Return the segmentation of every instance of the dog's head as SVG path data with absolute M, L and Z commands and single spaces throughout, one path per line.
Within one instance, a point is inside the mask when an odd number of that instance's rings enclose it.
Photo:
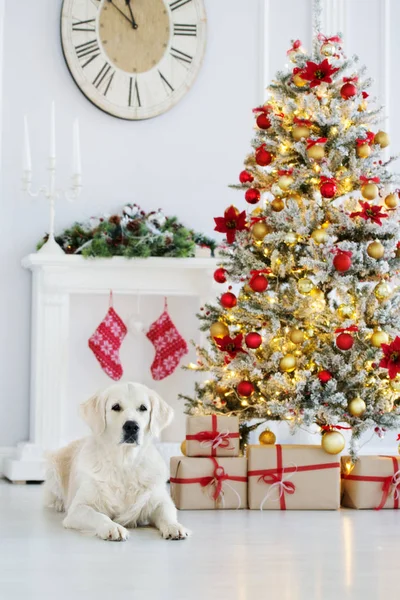
M 102 436 L 108 439 L 111 443 L 141 445 L 147 436 L 156 436 L 171 422 L 173 415 L 173 410 L 156 392 L 141 384 L 129 382 L 112 385 L 101 393 L 97 394 L 81 405 L 81 415 L 96 436 Z

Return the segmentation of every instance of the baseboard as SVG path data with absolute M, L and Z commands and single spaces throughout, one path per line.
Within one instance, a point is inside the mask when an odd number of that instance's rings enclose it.
M 15 451 L 16 451 L 15 447 L 0 447 L 0 478 L 4 476 L 3 465 L 3 460 L 7 458 L 11 458 L 15 455 Z

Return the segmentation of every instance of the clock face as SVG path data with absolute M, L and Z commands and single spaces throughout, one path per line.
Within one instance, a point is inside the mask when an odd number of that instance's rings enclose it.
M 62 46 L 67 64 L 74 79 L 81 90 L 96 106 L 108 113 L 121 118 L 133 120 L 150 118 L 165 112 L 177 103 L 190 88 L 200 68 L 205 48 L 206 34 L 206 19 L 203 0 L 64 0 L 61 19 Z

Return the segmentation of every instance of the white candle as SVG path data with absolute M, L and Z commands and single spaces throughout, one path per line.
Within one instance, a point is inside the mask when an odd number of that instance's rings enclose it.
M 79 122 L 76 118 L 73 125 L 73 175 L 81 175 L 81 164 L 80 143 L 80 139 Z
M 50 158 L 56 158 L 56 145 L 55 124 L 55 107 L 54 100 L 51 105 L 51 121 L 50 142 Z
M 25 114 L 24 119 L 24 141 L 23 164 L 23 171 L 32 171 L 31 155 L 30 146 L 29 133 L 27 116 Z

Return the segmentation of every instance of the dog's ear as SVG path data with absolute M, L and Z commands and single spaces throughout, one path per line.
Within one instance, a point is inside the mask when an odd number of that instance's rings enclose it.
M 161 431 L 170 424 L 173 418 L 174 412 L 172 408 L 153 390 L 149 389 L 149 395 L 151 404 L 150 427 L 150 431 L 153 436 L 158 437 Z
M 105 404 L 106 400 L 102 394 L 96 394 L 80 406 L 80 415 L 89 426 L 95 435 L 101 435 L 104 431 L 106 426 L 105 411 Z

